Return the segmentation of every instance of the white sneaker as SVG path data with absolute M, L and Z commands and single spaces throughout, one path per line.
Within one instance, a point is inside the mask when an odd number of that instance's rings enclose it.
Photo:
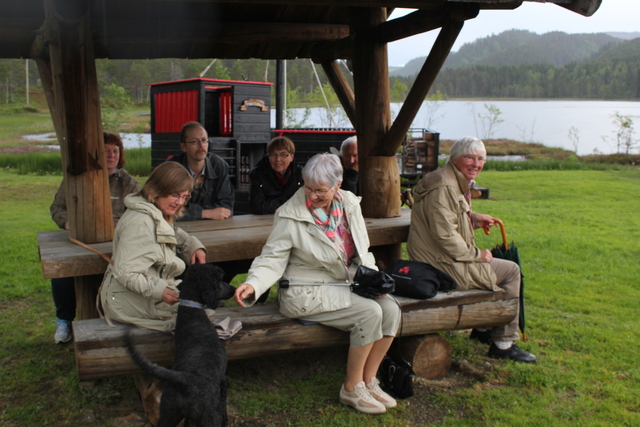
M 347 392 L 344 387 L 343 383 L 340 393 L 340 402 L 344 404 L 352 407 L 361 412 L 369 414 L 381 414 L 386 412 L 386 409 L 384 405 L 376 400 L 369 392 L 366 387 L 364 381 L 361 381 L 354 386 L 354 392 Z
M 72 338 L 72 334 L 70 324 L 71 323 L 66 321 L 58 320 L 57 325 L 56 331 L 54 337 L 55 343 L 58 344 L 69 342 Z
M 372 397 L 382 404 L 387 408 L 393 408 L 397 406 L 397 403 L 395 399 L 381 389 L 379 385 L 380 381 L 375 377 L 373 377 L 370 382 L 366 384 L 366 387 Z

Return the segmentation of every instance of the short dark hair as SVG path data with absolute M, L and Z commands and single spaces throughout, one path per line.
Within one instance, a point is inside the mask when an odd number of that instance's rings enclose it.
M 286 150 L 288 153 L 293 154 L 295 153 L 295 146 L 292 140 L 287 137 L 282 136 L 280 137 L 276 137 L 271 139 L 267 145 L 266 150 L 268 154 L 275 152 L 275 151 Z
M 191 122 L 186 123 L 183 125 L 179 135 L 180 141 L 182 143 L 186 143 L 186 135 L 187 131 L 193 128 L 198 127 L 204 129 L 204 125 L 203 127 L 199 122 L 195 121 L 191 121 Z

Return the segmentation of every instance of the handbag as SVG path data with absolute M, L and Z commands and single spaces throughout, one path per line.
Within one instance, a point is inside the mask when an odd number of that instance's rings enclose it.
M 428 299 L 434 297 L 438 291 L 442 291 L 447 292 L 455 289 L 457 285 L 455 281 L 450 276 L 431 265 L 423 262 L 402 260 L 395 260 L 387 270 L 387 272 L 394 280 L 396 285 L 393 294 L 399 296 L 417 299 Z
M 414 395 L 412 378 L 413 380 L 413 376 L 412 372 L 394 361 L 393 359 L 386 355 L 385 355 L 379 368 L 378 373 L 381 382 L 385 388 L 398 398 L 405 399 Z
M 393 278 L 383 271 L 378 271 L 362 265 L 361 264 L 358 268 L 354 277 L 354 281 L 350 288 L 352 292 L 353 292 L 360 296 L 368 298 L 375 298 L 386 294 L 393 293 L 395 289 L 395 283 Z

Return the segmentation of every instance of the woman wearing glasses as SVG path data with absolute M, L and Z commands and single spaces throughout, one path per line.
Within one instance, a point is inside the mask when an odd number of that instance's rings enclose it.
M 177 287 L 180 281 L 177 277 L 183 273 L 187 264 L 206 263 L 204 246 L 195 238 L 176 226 L 175 221 L 180 216 L 193 188 L 193 178 L 183 166 L 175 162 L 165 162 L 154 169 L 141 191 L 125 198 L 126 211 L 118 222 L 113 241 L 113 264 L 109 265 L 99 291 L 99 306 L 106 318 L 150 329 L 167 331 L 171 329 L 177 312 L 179 293 Z
M 400 309 L 393 299 L 387 295 L 376 299 L 363 298 L 351 292 L 349 285 L 358 266 L 363 265 L 376 269 L 374 257 L 369 251 L 369 240 L 358 198 L 353 193 L 340 190 L 343 169 L 339 157 L 324 152 L 311 158 L 302 171 L 305 184 L 275 213 L 273 230 L 259 257 L 254 260 L 245 283 L 236 288 L 236 301 L 242 306 L 251 306 L 263 292 L 280 279 L 288 280 L 288 288 L 281 283 L 279 294 L 280 312 L 287 317 L 320 323 L 351 333 L 345 381 L 340 391 L 340 401 L 364 413 L 379 414 L 397 405 L 395 400 L 380 389 L 376 376 L 379 366 L 395 335 L 400 321 Z
M 294 163 L 295 145 L 288 137 L 275 137 L 267 145 L 267 154 L 252 170 L 250 174 L 250 206 L 252 214 L 274 214 L 277 208 L 290 199 L 303 184 L 302 173 L 302 168 Z

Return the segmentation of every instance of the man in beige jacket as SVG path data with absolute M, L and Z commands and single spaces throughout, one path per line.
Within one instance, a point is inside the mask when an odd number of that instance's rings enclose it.
M 415 188 L 407 250 L 411 259 L 433 265 L 451 276 L 458 284 L 457 290 L 476 289 L 486 289 L 498 292 L 505 290 L 519 294 L 521 276 L 519 267 L 515 262 L 494 258 L 488 249 L 480 249 L 475 246 L 474 228 L 491 228 L 495 223 L 490 216 L 476 213 L 471 210 L 470 190 L 486 159 L 486 150 L 482 141 L 474 137 L 464 137 L 453 144 L 448 162 L 443 167 L 425 175 Z M 535 363 L 536 357 L 518 347 L 513 341 L 519 339 L 517 314 L 508 325 L 492 328 L 490 334 L 474 330 L 471 337 L 490 344 L 489 356 L 495 358 L 507 358 L 518 362 Z

